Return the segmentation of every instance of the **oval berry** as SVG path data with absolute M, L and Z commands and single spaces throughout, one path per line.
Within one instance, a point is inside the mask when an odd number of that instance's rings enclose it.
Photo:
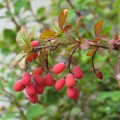
M 38 101 L 38 96 L 39 95 L 35 94 L 31 96 L 29 96 L 29 101 L 32 103 L 37 103 Z
M 17 80 L 15 83 L 13 89 L 14 87 L 14 91 L 18 92 L 23 90 L 24 89 L 24 85 L 22 81 L 23 80 Z
M 47 86 L 52 86 L 54 84 L 54 80 L 53 76 L 49 73 L 45 75 L 47 76 L 45 77 L 45 79 L 46 77 L 45 82 Z
M 28 96 L 32 96 L 32 95 L 36 94 L 35 88 L 33 84 L 29 84 L 28 86 L 27 84 L 25 89 Z
M 32 60 L 37 58 L 38 54 L 39 53 L 30 53 L 28 57 L 27 56 L 27 60 L 28 62 L 32 62 Z
M 66 77 L 65 79 L 65 83 L 67 87 L 73 87 L 75 84 L 75 80 L 73 75 L 69 73 Z
M 65 81 L 65 79 L 63 78 L 59 79 L 55 84 L 55 88 L 56 90 L 60 90 L 64 87 Z
M 39 41 L 37 40 L 35 40 L 31 42 L 32 47 L 37 47 L 39 45 Z
M 23 84 L 27 84 L 25 85 L 30 84 L 31 80 L 31 75 L 27 72 L 25 72 L 22 77 L 22 80 Z
M 73 73 L 75 78 L 80 79 L 83 77 L 83 73 L 79 66 L 75 66 L 73 69 Z
M 78 101 L 79 96 L 79 92 L 77 88 L 74 88 L 75 92 L 74 96 L 71 98 L 76 101 L 77 99 Z
M 36 84 L 40 84 L 39 85 L 43 83 L 44 81 L 44 79 L 39 75 L 35 74 L 34 73 L 33 78 Z
M 39 67 L 37 68 L 34 70 L 33 70 L 32 74 L 36 74 L 41 75 L 42 74 L 44 70 L 43 67 Z
M 103 79 L 103 75 L 101 71 L 98 71 L 97 70 L 96 75 L 101 81 Z
M 66 65 L 63 63 L 59 63 L 55 65 L 52 69 L 52 70 L 55 74 L 59 74 L 60 73 L 65 69 Z
M 37 94 L 42 94 L 44 90 L 44 87 L 41 85 L 35 84 L 35 90 Z
M 67 95 L 70 99 L 71 98 L 75 96 L 75 89 L 73 88 L 67 88 Z

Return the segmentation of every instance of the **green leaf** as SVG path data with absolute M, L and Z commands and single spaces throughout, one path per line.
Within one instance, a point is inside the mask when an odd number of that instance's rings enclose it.
M 119 8 L 120 10 L 120 0 L 115 0 L 113 4 L 113 8 Z
M 14 31 L 10 29 L 4 29 L 3 34 L 4 40 L 15 41 L 16 34 L 15 31 Z
M 24 58 L 26 56 L 26 52 L 25 54 L 22 50 L 14 59 L 11 64 L 10 67 L 11 69 L 15 67 L 18 63 L 19 62 L 23 59 L 21 58 Z
M 16 114 L 11 112 L 9 113 L 4 114 L 1 118 L 1 120 L 11 120 L 15 118 L 16 116 L 14 115 Z
M 14 13 L 17 15 L 20 11 L 26 4 L 26 0 L 16 0 L 15 5 Z
M 4 7 L 3 4 L 0 3 L 0 9 L 2 9 Z
M 112 99 L 114 101 L 120 101 L 120 91 L 114 91 L 110 92 L 102 92 L 97 96 L 96 100 L 101 102 L 106 100 L 108 97 L 108 99 Z
M 31 105 L 28 110 L 26 115 L 29 120 L 32 119 L 32 120 L 46 114 L 47 113 L 46 108 L 40 105 L 36 104 L 35 105 Z
M 44 14 L 45 10 L 45 8 L 44 7 L 40 7 L 37 11 L 37 14 L 40 16 Z

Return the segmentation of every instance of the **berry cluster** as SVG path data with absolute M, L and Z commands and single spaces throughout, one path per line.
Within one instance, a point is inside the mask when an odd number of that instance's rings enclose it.
M 19 80 L 15 82 L 14 87 L 14 91 L 19 92 L 25 89 L 25 90 L 30 102 L 33 103 L 39 102 L 38 101 L 38 94 L 42 94 L 44 92 L 44 88 L 48 86 L 54 86 L 55 89 L 59 91 L 60 90 L 66 85 L 67 89 L 67 96 L 72 99 L 75 100 L 77 100 L 79 96 L 79 93 L 77 88 L 75 87 L 76 83 L 76 79 L 81 79 L 83 76 L 83 74 L 81 70 L 78 66 L 75 66 L 73 69 L 73 75 L 72 73 L 66 74 L 68 75 L 64 78 L 62 78 L 56 81 L 55 80 L 51 73 L 48 72 L 43 78 L 42 73 L 44 72 L 44 68 L 42 67 L 37 68 L 31 72 L 33 73 L 31 75 L 29 72 L 25 72 L 22 76 L 22 79 Z M 66 66 L 64 63 L 60 63 L 56 64 L 52 69 L 52 72 L 56 74 L 59 74 L 65 70 Z

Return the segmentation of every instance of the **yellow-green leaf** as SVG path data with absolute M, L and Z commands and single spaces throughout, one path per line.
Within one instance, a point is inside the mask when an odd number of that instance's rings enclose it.
M 14 68 L 18 63 L 19 62 L 26 56 L 26 53 L 23 52 L 25 51 L 21 51 L 13 60 L 10 66 L 10 69 Z
M 63 29 L 63 26 L 66 20 L 67 15 L 68 13 L 68 9 L 64 9 L 64 11 L 63 9 L 58 18 L 58 22 L 60 29 L 64 30 Z
M 24 27 L 21 27 L 21 28 L 16 37 L 16 41 L 19 47 L 22 48 L 26 46 L 29 46 L 30 45 L 30 41 L 31 37 L 30 36 L 32 35 L 27 36 L 26 33 L 26 31 Z M 30 37 L 30 38 L 29 39 L 29 37 Z
M 24 57 L 18 64 L 19 68 L 24 69 L 26 69 L 26 57 Z
M 45 39 L 52 38 L 56 38 L 57 35 L 59 35 L 55 32 L 49 29 L 47 29 L 43 31 L 40 36 L 40 39 Z

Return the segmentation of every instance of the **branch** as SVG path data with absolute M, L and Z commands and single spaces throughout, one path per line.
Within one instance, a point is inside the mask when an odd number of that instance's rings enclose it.
M 69 0 L 67 0 L 67 1 L 71 8 L 75 10 L 75 8 L 71 1 Z M 81 13 L 77 11 L 75 11 L 76 14 L 79 18 L 81 15 Z
M 7 0 L 5 0 L 6 4 L 6 7 L 9 12 L 11 16 L 11 19 L 16 26 L 19 31 L 20 27 L 20 26 L 16 21 L 12 13 L 9 5 L 9 1 Z

